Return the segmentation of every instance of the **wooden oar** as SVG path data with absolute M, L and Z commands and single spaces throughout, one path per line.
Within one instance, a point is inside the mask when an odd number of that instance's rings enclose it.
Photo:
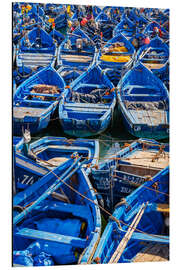
M 144 203 L 143 203 L 138 212 L 133 221 L 129 227 L 129 228 L 122 240 L 120 242 L 118 246 L 112 256 L 109 262 L 107 263 L 118 263 L 119 260 L 122 254 L 128 243 L 128 242 L 132 236 L 132 235 L 140 221 L 147 205 L 147 202 L 145 206 Z

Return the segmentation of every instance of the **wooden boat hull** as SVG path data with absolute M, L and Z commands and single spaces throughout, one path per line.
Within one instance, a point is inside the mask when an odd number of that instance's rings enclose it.
M 148 125 L 144 126 L 139 126 L 134 128 L 132 124 L 130 123 L 125 111 L 123 109 L 118 102 L 118 109 L 123 121 L 123 123 L 126 129 L 131 134 L 135 137 L 139 138 L 143 138 L 159 140 L 168 138 L 169 136 L 169 124 L 164 124 L 160 126 L 154 127 L 149 127 Z M 139 129 L 141 130 L 138 130 Z
M 54 110 L 50 111 L 42 117 L 41 116 L 35 117 L 24 116 L 24 118 L 22 119 L 17 118 L 19 117 L 14 116 L 13 119 L 13 134 L 20 135 L 20 136 L 22 135 L 22 131 L 23 127 L 30 130 L 31 134 L 34 134 L 39 132 L 47 127 L 51 118 L 53 111 Z M 27 109 L 25 110 L 29 112 Z M 15 108 L 14 111 L 15 113 Z M 38 109 L 37 112 L 38 114 Z

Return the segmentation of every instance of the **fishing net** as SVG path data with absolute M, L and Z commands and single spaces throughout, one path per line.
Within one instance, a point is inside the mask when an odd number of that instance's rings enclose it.
M 106 93 L 109 90 L 107 89 L 96 89 L 92 90 L 89 94 L 85 94 L 74 91 L 72 91 L 71 96 L 72 94 L 71 98 L 73 102 L 84 103 L 102 103 L 102 98 Z

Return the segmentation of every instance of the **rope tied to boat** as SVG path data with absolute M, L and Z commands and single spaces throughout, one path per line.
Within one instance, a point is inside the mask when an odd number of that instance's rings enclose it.
M 164 150 L 165 146 L 164 145 L 160 145 L 159 150 L 152 159 L 152 162 L 154 162 L 160 158 L 161 156 L 165 158 L 166 158 L 166 155 Z
M 122 229 L 120 222 L 117 218 L 112 215 L 111 216 L 110 214 L 109 219 L 115 221 L 120 229 Z

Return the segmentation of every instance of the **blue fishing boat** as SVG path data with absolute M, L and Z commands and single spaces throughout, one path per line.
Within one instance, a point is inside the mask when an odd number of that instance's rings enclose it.
M 162 170 L 169 165 L 169 145 L 167 144 L 159 143 L 154 140 L 140 139 L 130 144 L 126 144 L 115 154 L 106 156 L 101 162 L 100 160 L 97 167 L 97 165 L 91 170 L 90 179 L 92 184 L 103 199 L 105 208 L 112 212 L 116 204 L 122 199 L 133 192 L 136 188 L 140 186 L 144 183 L 148 181 L 152 181 L 152 177 L 153 177 Z
M 107 14 L 103 11 L 101 11 L 95 19 L 95 22 L 102 36 L 102 40 L 105 42 L 106 42 L 110 39 L 111 39 L 113 35 L 113 31 L 115 24 L 114 20 L 112 20 L 109 14 Z
M 94 6 L 92 7 L 93 13 L 94 20 L 96 18 L 101 11 L 101 8 L 97 6 Z
M 142 33 L 142 32 L 137 29 L 136 33 L 129 39 L 129 42 L 133 45 L 136 50 L 136 51 L 140 48 L 145 45 L 146 39 L 147 38 L 146 35 Z
M 13 203 L 14 216 L 13 221 L 13 264 L 28 266 L 58 265 L 73 264 L 90 263 L 100 237 L 101 227 L 101 218 L 99 209 L 94 191 L 88 178 L 83 169 L 79 169 L 83 163 L 79 163 L 80 158 L 75 158 L 67 161 L 61 166 L 50 172 L 33 185 L 24 191 L 14 196 Z
M 15 139 L 13 137 L 13 144 L 15 148 L 14 174 L 14 178 L 16 185 L 16 191 L 17 193 L 27 188 L 28 186 L 33 184 L 43 176 L 47 174 L 49 169 L 53 169 L 59 166 L 69 159 L 75 153 L 81 156 L 81 161 L 86 160 L 85 165 L 84 163 L 83 167 L 87 175 L 90 173 L 92 167 L 97 163 L 99 155 L 99 145 L 98 141 L 94 140 L 79 139 L 73 140 L 68 139 L 61 137 L 44 137 L 31 143 L 26 144 L 23 139 L 19 141 L 16 136 Z
M 120 34 L 119 34 L 108 41 L 103 47 L 98 54 L 97 59 L 98 64 L 99 64 L 102 69 L 109 68 L 116 68 L 121 69 L 124 67 L 131 65 L 134 58 L 135 53 L 135 49 L 132 44 L 128 41 L 124 35 Z
M 19 49 L 17 55 L 17 66 L 22 66 L 22 65 L 30 67 L 45 66 L 47 66 L 51 64 L 53 65 L 55 63 L 55 59 L 56 47 L 51 36 L 48 35 L 44 30 L 39 27 L 36 27 L 25 35 L 21 40 L 20 42 Z
M 64 97 L 59 104 L 59 116 L 60 122 L 63 128 L 64 132 L 70 135 L 78 137 L 84 137 L 93 136 L 101 133 L 108 128 L 112 120 L 113 116 L 114 109 L 116 102 L 116 96 L 113 85 L 107 77 L 98 66 L 92 66 L 73 82 L 64 94 Z
M 108 19 L 108 22 L 112 24 L 113 23 L 115 25 L 119 22 L 121 17 L 122 11 L 123 10 L 119 7 L 115 7 L 105 6 L 102 10 L 102 14 L 103 14 L 107 15 Z
M 167 261 L 169 256 L 169 238 L 165 223 L 168 219 L 169 207 L 168 208 L 169 190 L 168 186 L 169 176 L 169 167 L 167 167 L 160 172 L 150 181 L 145 183 L 129 195 L 124 201 L 118 204 L 104 231 L 93 258 L 94 263 L 124 263 L 148 261 Z
M 13 133 L 17 135 L 22 135 L 22 128 L 29 128 L 31 133 L 36 133 L 41 130 L 47 127 L 51 117 L 58 105 L 61 94 L 64 90 L 65 85 L 64 81 L 56 71 L 51 67 L 46 67 L 23 82 L 18 88 L 14 96 L 13 105 Z
M 157 36 L 158 37 L 153 38 L 148 45 L 145 45 L 140 48 L 137 53 L 137 60 L 139 60 L 149 69 L 155 74 L 158 76 L 158 75 L 162 75 L 166 72 L 169 59 L 169 49 L 167 45 Z
M 13 44 L 17 46 L 17 45 L 23 36 L 24 32 L 23 34 L 23 30 L 22 27 L 18 24 L 13 30 Z
M 60 33 L 60 32 L 55 29 L 53 29 L 49 34 L 53 39 L 54 40 L 56 41 L 57 45 L 57 47 L 60 45 L 65 38 L 63 34 Z
M 117 24 L 113 31 L 113 36 L 120 35 L 118 34 L 122 34 L 128 39 L 130 39 L 136 32 L 136 24 L 133 23 L 128 17 L 124 15 L 120 22 Z
M 149 12 L 147 14 L 147 16 L 148 20 L 153 21 L 157 21 L 155 22 L 161 23 L 163 24 L 166 19 L 167 21 L 167 18 L 169 18 L 168 14 L 165 14 L 163 11 L 163 10 L 155 8 L 149 9 Z
M 61 30 L 61 28 L 63 28 L 67 26 L 67 16 L 65 11 L 63 7 L 58 7 L 60 8 L 52 9 L 52 10 L 51 14 L 47 13 L 49 14 L 46 13 L 45 20 L 44 20 L 46 29 L 49 33 L 50 29 L 52 29 L 52 23 L 54 24 L 53 28 L 55 28 L 57 30 Z
M 155 21 L 148 23 L 143 32 L 143 33 L 149 36 L 151 39 L 157 36 L 158 36 L 164 40 L 165 41 L 169 39 L 169 33 L 157 22 Z
M 157 77 L 148 69 L 141 63 L 137 63 L 133 68 L 127 72 L 117 86 L 118 90 L 117 96 L 119 109 L 126 127 L 129 132 L 136 137 L 144 138 L 157 139 L 169 138 L 169 95 L 167 89 L 161 80 Z
M 135 23 L 139 30 L 144 30 L 145 27 L 148 22 L 148 21 L 145 17 L 141 16 L 140 10 L 136 8 L 133 8 L 129 13 L 129 17 L 131 20 L 132 21 Z
M 19 67 L 15 66 L 17 67 L 13 70 L 13 79 L 14 79 L 17 86 L 18 86 L 30 77 L 42 69 L 44 67 L 31 67 L 33 68 L 26 66 L 23 65 Z
M 67 26 L 67 16 L 63 8 L 62 7 L 60 11 L 59 9 L 58 16 L 57 15 L 54 21 L 55 23 L 55 29 L 57 30 L 61 30 L 59 29 L 63 28 Z
M 92 63 L 96 49 L 92 40 L 78 27 L 72 33 L 68 33 L 66 38 L 61 44 L 58 51 L 58 62 L 57 60 L 58 65 L 69 66 L 71 67 L 76 66 L 88 66 Z
M 23 22 L 22 27 L 23 30 L 28 31 L 32 30 L 37 27 L 43 27 L 43 23 L 44 24 L 42 19 L 38 16 L 33 15 L 32 18 L 29 18 L 29 21 L 25 22 Z
M 105 14 L 108 12 L 105 12 L 105 9 L 108 7 L 105 7 L 104 10 L 101 11 L 98 15 L 95 20 L 97 22 L 95 23 L 104 24 L 111 24 L 112 23 L 111 20 L 110 16 L 107 16 L 111 14 Z
M 84 72 L 88 69 L 87 68 L 82 66 L 83 67 L 77 67 L 79 66 L 75 67 L 75 65 L 73 68 L 68 66 L 61 66 L 57 71 L 64 80 L 67 86 L 68 85 L 69 85 Z

